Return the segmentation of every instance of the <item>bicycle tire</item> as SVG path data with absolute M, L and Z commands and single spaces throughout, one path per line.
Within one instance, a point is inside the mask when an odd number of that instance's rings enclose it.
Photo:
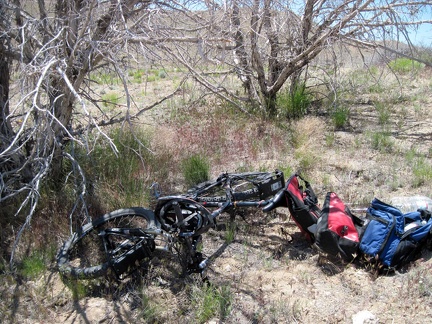
M 157 228 L 155 218 L 152 211 L 139 207 L 120 209 L 106 214 L 92 222 L 85 225 L 78 231 L 74 233 L 61 247 L 57 256 L 57 264 L 60 273 L 68 277 L 86 279 L 94 278 L 106 275 L 111 266 L 111 262 L 108 257 L 105 251 L 103 240 L 99 234 L 108 228 L 137 228 L 144 229 Z

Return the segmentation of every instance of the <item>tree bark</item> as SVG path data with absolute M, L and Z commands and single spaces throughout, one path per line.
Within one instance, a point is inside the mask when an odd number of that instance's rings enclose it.
M 9 43 L 9 39 L 7 34 L 3 34 L 0 38 L 0 135 L 1 137 L 0 148 L 5 144 L 3 138 L 8 139 L 12 134 L 12 129 L 10 121 L 7 117 L 9 114 L 9 89 L 10 71 L 9 67 L 10 63 L 10 59 L 8 59 L 7 50 Z M 7 26 L 3 26 L 7 21 L 3 8 L 4 5 L 2 1 L 0 1 L 0 18 L 2 21 L 0 28 L 4 28 Z
M 5 54 L 5 50 L 4 45 L 0 43 L 0 132 L 1 136 L 5 138 L 9 138 L 12 134 L 12 128 L 9 119 L 7 118 L 9 114 L 9 75 L 10 77 L 9 63 Z M 2 145 L 4 145 L 3 140 L 2 141 Z

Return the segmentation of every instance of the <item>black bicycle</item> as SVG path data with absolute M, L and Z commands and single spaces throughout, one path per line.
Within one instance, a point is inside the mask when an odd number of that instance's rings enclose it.
M 160 196 L 156 189 L 157 203 L 154 211 L 143 207 L 136 207 L 117 210 L 109 213 L 85 225 L 71 236 L 62 246 L 57 257 L 58 268 L 63 275 L 76 278 L 92 278 L 105 275 L 111 271 L 119 279 L 123 279 L 150 261 L 156 250 L 163 250 L 177 255 L 186 273 L 203 273 L 209 261 L 197 250 L 203 234 L 216 225 L 216 220 L 219 215 L 239 207 L 266 207 L 267 211 L 276 207 L 274 196 L 285 187 L 283 171 L 273 172 L 225 173 L 214 180 L 202 183 L 189 190 L 186 194 L 171 196 Z

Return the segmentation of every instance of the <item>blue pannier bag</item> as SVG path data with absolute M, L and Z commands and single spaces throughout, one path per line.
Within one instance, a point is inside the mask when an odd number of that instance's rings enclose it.
M 382 264 L 383 268 L 387 270 L 396 269 L 414 260 L 418 255 L 421 249 L 425 246 L 427 241 L 431 236 L 432 219 L 429 212 L 425 210 L 420 210 L 404 214 L 398 209 L 375 198 L 371 204 L 367 211 L 367 221 L 366 227 L 360 240 L 359 251 L 366 256 L 378 261 Z

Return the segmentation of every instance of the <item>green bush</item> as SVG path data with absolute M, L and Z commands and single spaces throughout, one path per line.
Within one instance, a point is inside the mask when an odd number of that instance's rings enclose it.
M 210 165 L 207 159 L 203 156 L 196 154 L 183 160 L 182 164 L 182 168 L 185 182 L 188 187 L 191 187 L 199 183 L 209 180 Z
M 103 95 L 102 94 L 103 106 L 104 106 L 111 109 L 115 108 L 119 103 L 120 98 L 118 94 L 114 92 L 110 92 Z
M 388 65 L 391 69 L 396 72 L 401 73 L 406 73 L 418 71 L 424 67 L 424 64 L 421 63 L 407 58 L 398 58 L 388 63 Z
M 303 116 L 307 113 L 307 110 L 310 105 L 312 101 L 311 94 L 307 90 L 305 84 L 301 84 L 296 86 L 291 90 L 286 90 L 285 92 L 281 92 L 277 98 L 276 105 L 283 115 L 289 119 L 297 119 Z
M 167 76 L 167 74 L 165 70 L 160 70 L 159 69 L 158 74 L 157 76 L 162 79 L 166 78 Z
M 389 132 L 385 131 L 377 131 L 379 132 L 374 132 L 370 134 L 371 140 L 371 144 L 372 148 L 379 151 L 383 153 L 387 152 L 388 153 L 392 151 L 394 143 L 391 138 Z
M 422 185 L 431 181 L 432 179 L 432 167 L 427 158 L 423 155 L 417 153 L 415 149 L 412 149 L 407 152 L 406 156 L 406 160 L 410 166 L 413 174 L 412 183 L 413 187 L 418 187 Z
M 331 117 L 333 124 L 336 129 L 341 129 L 345 127 L 348 123 L 349 122 L 350 110 L 346 106 L 342 105 L 336 104 L 332 110 L 331 113 Z
M 391 116 L 391 112 L 388 105 L 385 104 L 381 102 L 376 102 L 375 101 L 374 106 L 378 114 L 378 122 L 380 125 L 384 125 L 388 124 Z

